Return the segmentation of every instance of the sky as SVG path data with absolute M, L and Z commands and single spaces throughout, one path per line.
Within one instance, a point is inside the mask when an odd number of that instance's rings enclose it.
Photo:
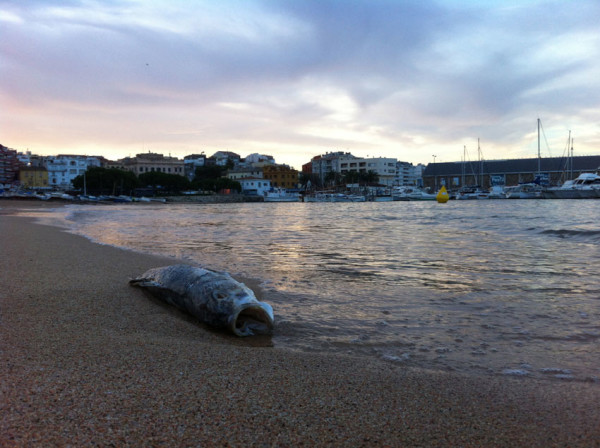
M 596 0 L 444 0 L 205 0 L 0 0 L 0 143 L 10 148 L 44 155 L 63 154 L 101 155 L 112 160 L 150 151 L 181 158 L 189 154 L 232 151 L 244 157 L 252 153 L 267 154 L 298 169 L 316 155 L 334 151 L 349 152 L 358 157 L 389 157 L 413 163 L 447 162 L 478 159 L 478 140 L 484 160 L 538 156 L 537 119 L 541 119 L 541 156 L 559 157 L 565 154 L 570 131 L 575 155 L 599 155 L 600 147 L 600 3 Z

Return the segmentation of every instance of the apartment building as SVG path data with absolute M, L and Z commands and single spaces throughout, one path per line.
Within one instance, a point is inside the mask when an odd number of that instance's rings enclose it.
M 146 153 L 138 154 L 134 157 L 129 157 L 119 160 L 111 166 L 115 167 L 133 172 L 137 176 L 144 173 L 151 172 L 159 172 L 178 175 L 185 176 L 185 170 L 184 161 L 175 157 L 165 156 L 159 153 Z

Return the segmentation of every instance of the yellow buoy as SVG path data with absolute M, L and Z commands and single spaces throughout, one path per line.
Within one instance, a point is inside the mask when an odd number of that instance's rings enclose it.
M 449 199 L 449 195 L 445 187 L 446 186 L 442 186 L 439 192 L 437 193 L 436 198 L 438 203 L 446 203 Z

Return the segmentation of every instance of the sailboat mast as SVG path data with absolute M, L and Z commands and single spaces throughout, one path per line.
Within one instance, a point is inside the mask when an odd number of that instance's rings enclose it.
M 574 140 L 575 139 L 571 138 L 571 144 L 570 151 L 571 155 L 570 160 L 570 178 L 572 181 L 573 177 L 573 144 Z
M 466 165 L 465 167 L 466 161 L 466 145 L 464 145 L 463 156 L 462 170 L 461 171 L 462 176 L 461 183 L 461 187 L 464 187 L 465 185 L 465 179 Z
M 538 175 L 540 175 L 541 167 L 541 161 L 540 142 L 540 125 L 541 121 L 538 117 L 537 121 L 537 125 L 538 141 Z
M 479 178 L 480 176 L 479 183 L 480 187 L 483 187 L 483 162 L 481 152 L 480 144 L 480 140 L 478 137 L 478 147 L 479 167 Z

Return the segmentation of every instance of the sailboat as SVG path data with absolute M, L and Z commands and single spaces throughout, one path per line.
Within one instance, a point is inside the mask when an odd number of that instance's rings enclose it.
M 520 183 L 516 186 L 506 187 L 505 192 L 507 199 L 538 199 L 542 198 L 544 189 L 541 184 L 542 183 L 541 174 L 541 162 L 540 139 L 540 133 L 541 121 L 538 117 L 537 122 L 537 130 L 538 152 L 538 161 L 537 172 L 533 182 Z
M 464 186 L 464 164 L 466 161 L 466 146 L 464 150 L 465 154 L 463 164 L 463 186 L 456 196 L 456 200 L 459 200 L 489 199 L 489 192 L 481 188 L 481 184 L 483 184 L 483 161 L 479 137 L 478 139 L 478 148 L 479 170 L 478 174 L 479 180 L 478 179 L 479 185 L 471 186 Z M 475 173 L 473 173 L 473 174 L 475 178 Z

